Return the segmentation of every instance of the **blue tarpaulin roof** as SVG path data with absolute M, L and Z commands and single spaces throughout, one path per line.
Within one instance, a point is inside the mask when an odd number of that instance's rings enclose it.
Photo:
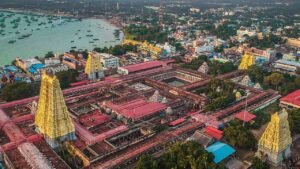
M 217 142 L 212 145 L 206 148 L 207 151 L 213 153 L 214 157 L 215 157 L 213 161 L 215 162 L 213 163 L 218 163 L 222 161 L 226 158 L 231 155 L 235 152 L 235 149 L 234 149 L 230 146 L 227 144 L 219 142 Z
M 44 67 L 46 65 L 42 64 L 38 64 L 40 63 L 36 64 L 33 64 L 31 67 L 35 69 L 40 69 Z

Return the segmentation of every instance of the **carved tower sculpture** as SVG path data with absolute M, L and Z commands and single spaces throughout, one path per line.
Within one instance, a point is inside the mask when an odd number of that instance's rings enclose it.
M 251 54 L 247 52 L 246 52 L 242 59 L 240 64 L 239 67 L 240 70 L 247 70 L 250 66 L 255 65 L 255 57 Z
M 259 141 L 257 155 L 262 158 L 265 157 L 269 163 L 270 163 L 275 166 L 277 166 L 285 159 L 290 157 L 291 156 L 291 152 L 290 147 L 292 143 L 291 133 L 290 131 L 288 119 L 288 113 L 284 109 L 280 112 L 278 112 L 272 115 L 271 120 Z
M 89 79 L 91 80 L 95 80 L 104 78 L 104 74 L 103 67 L 102 65 L 100 56 L 94 55 L 90 53 L 89 52 L 88 58 L 86 63 L 85 72 L 88 76 Z
M 61 143 L 65 141 L 76 140 L 74 125 L 70 116 L 70 114 L 67 109 L 59 81 L 55 76 L 50 73 L 43 72 L 42 77 L 40 93 L 37 109 L 35 116 L 35 124 L 37 132 L 43 135 L 48 144 L 53 148 L 58 148 Z

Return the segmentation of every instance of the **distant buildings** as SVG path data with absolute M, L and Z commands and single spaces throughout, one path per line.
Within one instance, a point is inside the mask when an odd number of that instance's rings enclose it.
M 104 69 L 117 69 L 119 66 L 119 58 L 110 54 L 104 53 L 91 52 L 91 54 L 100 58 L 100 61 Z
M 190 11 L 195 13 L 199 13 L 200 11 L 200 9 L 198 8 L 190 8 Z
M 40 78 L 40 70 L 44 68 L 45 66 L 42 62 L 34 58 L 28 59 L 24 59 L 24 60 L 20 58 L 16 58 L 16 66 L 20 67 L 20 68 L 33 78 L 35 80 L 39 80 Z
M 86 63 L 86 62 L 83 57 L 84 56 L 80 55 L 76 56 L 70 53 L 66 53 L 68 52 L 64 53 L 63 57 L 62 58 L 62 63 L 66 65 L 71 69 L 80 69 L 84 68 L 84 67 Z
M 257 31 L 253 29 L 242 27 L 238 30 L 237 31 L 237 36 L 242 37 L 246 35 L 250 37 L 257 36 Z
M 287 39 L 287 44 L 293 47 L 295 47 L 300 48 L 300 39 L 290 38 Z
M 282 60 L 278 60 L 273 63 L 273 68 L 278 71 L 282 71 L 286 73 L 295 74 L 298 68 L 299 70 L 300 68 L 300 62 L 294 61 L 285 60 L 281 59 Z
M 254 47 L 250 48 L 246 46 L 239 46 L 239 49 L 238 47 L 237 52 L 242 53 L 246 52 L 255 57 L 255 62 L 258 64 L 262 64 L 269 63 L 275 60 L 276 54 L 276 50 L 269 48 L 264 50 L 258 49 Z
M 291 93 L 286 96 L 282 97 L 280 100 L 280 106 L 284 108 L 291 109 L 297 108 L 296 109 L 300 108 L 300 89 L 298 90 L 297 90 Z

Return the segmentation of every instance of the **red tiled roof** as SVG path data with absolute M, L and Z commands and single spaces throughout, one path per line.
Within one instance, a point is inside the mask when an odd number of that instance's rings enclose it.
M 165 64 L 175 63 L 175 60 L 173 59 L 169 59 L 167 60 L 163 60 L 163 62 L 167 63 Z
M 130 118 L 134 120 L 138 120 L 139 119 L 150 115 L 157 112 L 165 110 L 167 108 L 164 104 L 153 102 L 147 102 L 146 100 L 142 99 L 137 99 L 131 101 L 119 104 L 116 104 L 112 102 L 108 102 L 107 106 L 109 107 L 113 110 L 117 112 L 127 118 Z
M 71 87 L 79 86 L 84 85 L 89 83 L 89 80 L 82 80 L 84 81 L 75 82 L 70 84 Z
M 300 106 L 300 89 L 298 90 L 297 90 L 291 93 L 286 96 L 281 98 L 280 101 L 288 103 L 293 105 Z
M 206 128 L 205 130 L 206 134 L 207 134 L 212 137 L 218 140 L 222 140 L 221 139 L 223 136 L 223 131 L 221 131 L 213 127 L 209 127 L 211 126 L 207 127 Z
M 184 118 L 180 118 L 178 119 L 173 121 L 168 124 L 171 126 L 175 126 L 184 122 L 186 120 Z
M 110 117 L 109 116 L 98 111 L 96 111 L 90 114 L 86 114 L 81 116 L 79 120 L 84 126 L 89 127 L 94 127 L 94 126 L 102 124 L 110 120 Z
M 254 119 L 255 117 L 256 119 L 256 116 L 252 114 L 247 111 L 242 111 L 242 112 L 235 114 L 234 117 L 241 120 L 245 122 L 248 122 Z
M 137 64 L 135 64 L 121 67 L 124 69 L 127 69 L 129 73 L 135 72 L 148 69 L 159 67 L 165 65 L 165 63 L 161 61 L 148 61 L 150 62 L 145 62 Z

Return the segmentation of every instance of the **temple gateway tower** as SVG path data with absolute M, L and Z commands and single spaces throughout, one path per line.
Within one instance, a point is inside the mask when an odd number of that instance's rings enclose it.
M 247 69 L 253 65 L 255 65 L 255 57 L 251 54 L 247 52 L 246 52 L 244 56 L 242 58 L 241 62 L 239 66 L 239 70 L 249 70 Z
M 36 131 L 42 135 L 43 135 L 48 144 L 54 149 L 58 148 L 61 143 L 65 141 L 76 140 L 74 125 L 67 109 L 59 81 L 52 73 L 43 72 L 42 77 L 40 93 L 37 109 L 35 116 L 35 121 Z
M 288 118 L 288 114 L 284 108 L 281 112 L 278 112 L 272 115 L 271 120 L 259 141 L 258 146 L 257 156 L 261 158 L 266 158 L 269 163 L 275 166 L 277 166 L 285 159 L 289 158 L 291 155 L 291 151 L 290 149 L 292 142 L 291 134 L 289 126 Z
M 89 53 L 88 58 L 86 63 L 85 72 L 90 80 L 95 80 L 104 78 L 105 75 L 104 74 L 103 66 L 102 65 L 100 56 Z

